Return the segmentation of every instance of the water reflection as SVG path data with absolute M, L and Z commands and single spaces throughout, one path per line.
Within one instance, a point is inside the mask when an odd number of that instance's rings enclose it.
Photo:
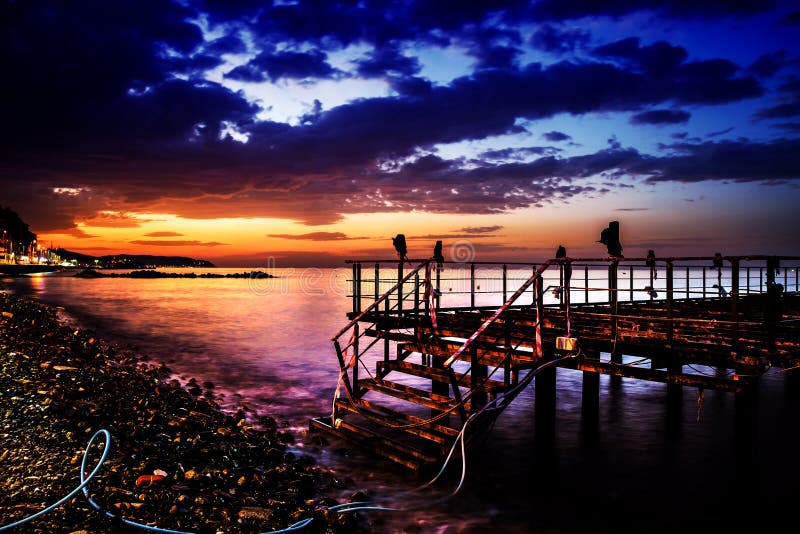
M 763 522 L 778 518 L 796 500 L 800 466 L 795 454 L 800 446 L 796 421 L 800 403 L 800 380 L 774 369 L 761 379 L 756 406 L 758 419 L 739 410 L 732 394 L 705 390 L 698 419 L 698 391 L 687 387 L 675 392 L 670 408 L 666 385 L 604 376 L 596 379 L 593 407 L 583 404 L 584 380 L 581 372 L 557 370 L 555 406 L 537 406 L 537 384 L 530 385 L 500 417 L 488 438 L 469 453 L 465 482 L 457 498 L 411 514 L 378 514 L 372 519 L 378 532 L 484 532 L 492 528 L 504 532 L 582 532 L 657 531 L 684 528 L 687 521 L 704 528 L 727 528 L 739 524 L 735 503 L 768 497 L 771 504 L 758 519 Z M 457 487 L 461 473 L 458 458 L 434 489 L 408 494 L 418 483 L 403 472 L 332 439 L 323 448 L 304 438 L 309 418 L 328 413 L 339 370 L 329 339 L 345 322 L 352 303 L 343 296 L 346 270 L 320 270 L 304 275 L 297 271 L 275 272 L 281 278 L 250 281 L 243 279 L 79 279 L 61 274 L 24 278 L 9 282 L 15 290 L 66 308 L 80 323 L 119 343 L 130 343 L 154 361 L 165 361 L 182 380 L 212 381 L 223 405 L 232 410 L 242 405 L 272 415 L 302 438 L 298 446 L 353 483 L 350 489 L 370 489 L 374 497 L 401 507 L 437 500 Z

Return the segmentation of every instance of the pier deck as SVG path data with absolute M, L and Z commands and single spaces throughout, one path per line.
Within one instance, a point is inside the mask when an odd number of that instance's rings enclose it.
M 737 395 L 753 390 L 761 374 L 773 367 L 791 369 L 800 365 L 800 295 L 798 288 L 800 257 L 740 256 L 723 258 L 609 259 L 553 259 L 540 264 L 443 263 L 423 259 L 402 264 L 379 261 L 353 262 L 352 292 L 353 306 L 349 323 L 331 339 L 341 372 L 332 414 L 312 419 L 311 430 L 326 431 L 420 473 L 436 468 L 458 439 L 468 439 L 486 428 L 534 377 L 537 382 L 535 403 L 555 408 L 555 367 L 584 372 L 584 402 L 596 402 L 596 380 L 600 374 L 666 383 L 671 398 L 683 387 L 727 391 Z

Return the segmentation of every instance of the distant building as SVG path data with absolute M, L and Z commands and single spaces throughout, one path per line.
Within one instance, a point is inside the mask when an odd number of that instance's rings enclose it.
M 17 213 L 7 207 L 0 206 L 0 263 L 39 263 L 42 251 L 37 242 L 37 235 L 29 230 L 29 225 L 22 221 Z

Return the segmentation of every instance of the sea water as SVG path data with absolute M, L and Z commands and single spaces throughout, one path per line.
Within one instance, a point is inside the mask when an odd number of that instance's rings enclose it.
M 588 430 L 581 414 L 582 373 L 558 369 L 556 415 L 545 431 L 536 425 L 533 383 L 500 416 L 488 436 L 469 450 L 464 464 L 458 453 L 435 485 L 419 490 L 422 481 L 331 438 L 322 447 L 307 433 L 308 419 L 329 413 L 339 370 L 330 339 L 347 321 L 346 313 L 352 310 L 348 269 L 275 269 L 275 278 L 196 278 L 192 279 L 76 278 L 71 271 L 3 280 L 6 289 L 63 308 L 65 318 L 121 345 L 129 345 L 152 362 L 164 362 L 180 381 L 213 382 L 218 401 L 227 410 L 245 409 L 271 416 L 297 436 L 296 451 L 310 455 L 349 482 L 348 491 L 365 490 L 377 502 L 406 512 L 364 511 L 378 532 L 664 532 L 726 529 L 744 525 L 765 527 L 788 517 L 800 498 L 800 418 L 800 383 L 779 368 L 768 371 L 758 383 L 758 422 L 744 430 L 736 426 L 734 394 L 684 388 L 678 425 L 668 423 L 665 384 L 601 376 L 598 427 Z M 461 276 L 441 282 L 443 305 L 464 304 L 470 297 Z M 478 304 L 499 304 L 502 300 L 499 274 L 478 279 Z M 255 269 L 188 269 L 193 272 L 240 273 Z M 509 296 L 526 275 L 516 272 L 507 288 Z M 379 283 L 379 291 L 392 287 L 392 278 Z

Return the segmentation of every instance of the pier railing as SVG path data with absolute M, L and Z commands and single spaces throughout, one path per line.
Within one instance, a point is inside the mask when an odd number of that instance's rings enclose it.
M 379 338 L 360 350 L 358 341 L 366 331 L 358 331 L 358 322 L 372 312 L 431 316 L 435 322 L 435 313 L 463 309 L 494 310 L 493 314 L 447 361 L 447 367 L 470 347 L 494 321 L 512 309 L 527 308 L 537 311 L 537 329 L 544 309 L 560 310 L 565 334 L 570 334 L 569 312 L 600 315 L 608 326 L 611 340 L 616 343 L 627 324 L 637 319 L 625 305 L 650 302 L 662 312 L 645 319 L 656 319 L 658 334 L 668 346 L 675 340 L 676 324 L 689 319 L 683 313 L 693 301 L 718 301 L 718 312 L 707 318 L 690 318 L 698 329 L 706 323 L 724 327 L 725 342 L 735 353 L 744 330 L 755 322 L 752 316 L 744 317 L 743 310 L 759 309 L 756 321 L 774 339 L 774 327 L 780 316 L 781 295 L 797 294 L 800 287 L 800 256 L 715 256 L 703 257 L 637 258 L 560 258 L 539 263 L 447 262 L 438 265 L 431 260 L 414 260 L 404 263 L 393 260 L 352 261 L 352 321 L 333 338 L 344 369 L 346 350 L 352 348 L 356 360 L 350 364 L 355 369 L 360 358 Z M 356 334 L 343 349 L 338 346 L 339 340 L 350 329 Z
M 374 337 L 366 346 L 361 346 L 361 339 L 368 334 L 368 328 L 362 328 L 361 322 L 367 322 L 376 325 L 378 320 L 365 319 L 372 311 L 381 311 L 387 314 L 393 312 L 401 313 L 407 300 L 413 303 L 411 309 L 418 314 L 421 305 L 430 314 L 430 300 L 433 294 L 433 287 L 431 281 L 431 260 L 415 260 L 407 263 L 419 263 L 406 274 L 405 262 L 397 262 L 397 282 L 382 294 L 378 294 L 380 283 L 380 263 L 375 261 L 374 300 L 365 308 L 361 310 L 362 294 L 362 271 L 360 262 L 353 263 L 353 305 L 352 320 L 331 338 L 339 361 L 343 383 L 350 398 L 357 397 L 352 384 L 358 384 L 359 367 L 362 362 L 360 358 L 381 340 L 379 336 Z M 349 340 L 342 346 L 341 339 L 350 331 Z M 348 369 L 352 369 L 352 380 L 348 374 Z M 424 278 L 419 277 L 422 271 Z M 383 310 L 379 309 L 383 304 Z M 410 290 L 405 289 L 410 286 Z
M 781 284 L 785 293 L 797 292 L 800 285 L 800 256 L 724 256 L 719 266 L 720 257 L 679 257 L 655 259 L 651 268 L 647 258 L 566 258 L 542 274 L 550 293 L 544 295 L 546 304 L 564 304 L 564 264 L 571 268 L 570 296 L 572 304 L 624 302 L 644 300 L 689 299 L 710 299 L 735 295 L 742 297 L 753 294 L 765 294 L 769 283 Z M 431 281 L 437 292 L 436 303 L 439 308 L 495 307 L 505 302 L 509 296 L 535 272 L 542 263 L 498 262 L 456 262 L 446 261 L 442 269 L 436 270 Z M 379 298 L 409 271 L 409 267 L 428 260 L 411 260 L 399 270 L 397 260 L 352 261 L 353 275 L 349 280 L 354 311 L 360 311 Z M 534 303 L 532 290 L 529 299 L 522 299 L 528 306 Z M 777 261 L 777 267 L 768 266 L 768 262 Z M 390 296 L 393 301 L 397 298 L 396 293 Z
M 800 256 L 716 256 L 712 257 L 632 258 L 556 258 L 537 263 L 437 262 L 434 258 L 399 262 L 395 260 L 352 261 L 352 310 L 348 314 L 349 322 L 331 338 L 341 370 L 330 415 L 314 419 L 312 425 L 359 444 L 402 465 L 419 470 L 437 463 L 466 435 L 478 435 L 535 377 L 537 420 L 545 421 L 555 409 L 556 368 L 583 372 L 583 402 L 597 403 L 600 374 L 666 384 L 668 399 L 679 405 L 682 387 L 697 387 L 699 403 L 704 388 L 746 394 L 769 367 L 789 369 L 800 365 Z M 339 398 L 342 386 L 348 398 Z

